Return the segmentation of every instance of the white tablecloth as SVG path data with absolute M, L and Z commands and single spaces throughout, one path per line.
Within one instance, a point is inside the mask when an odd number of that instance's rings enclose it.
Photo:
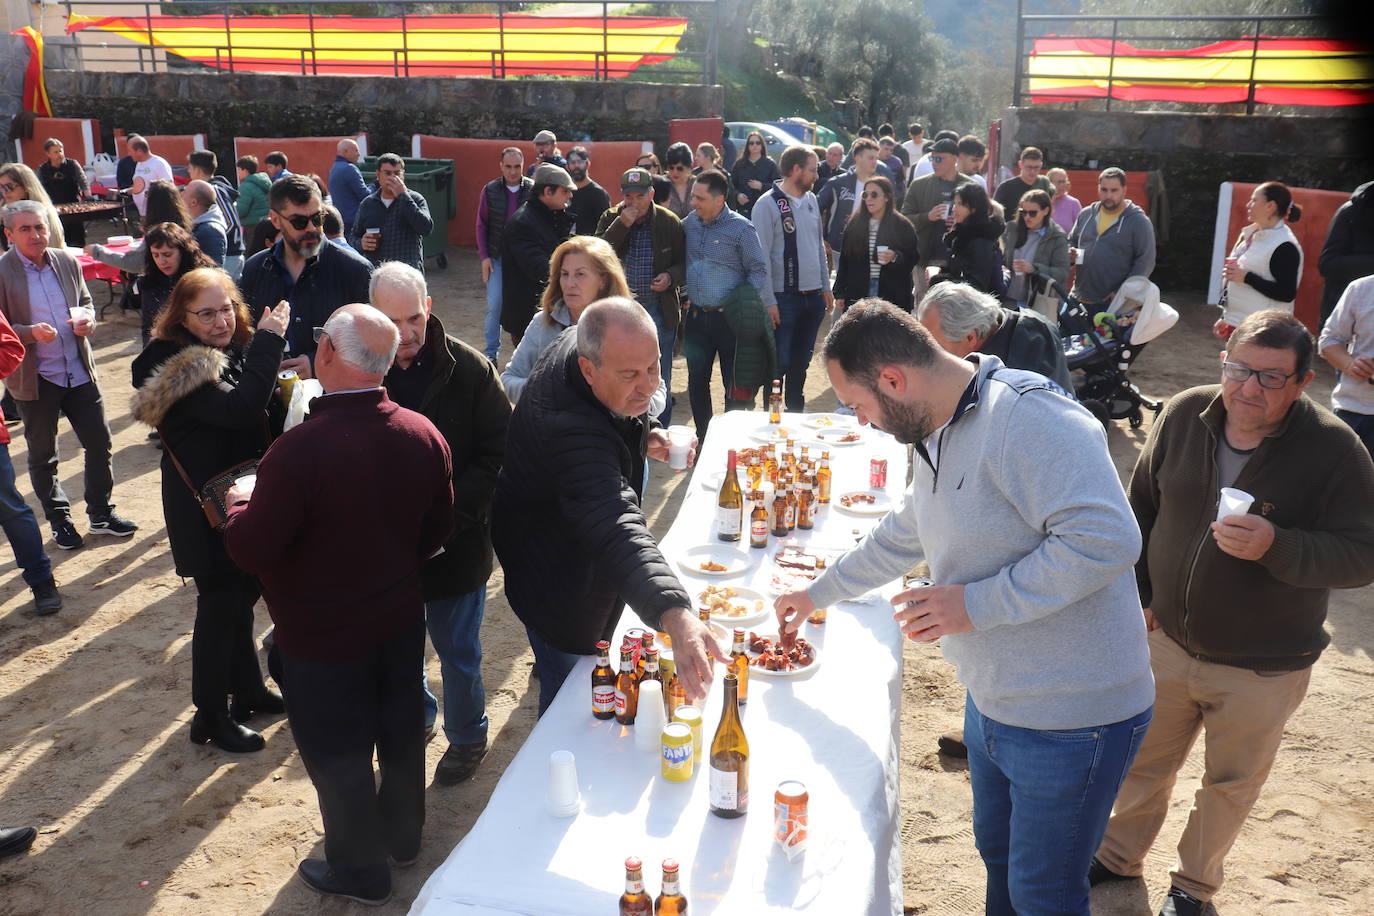
M 803 634 L 819 647 L 819 664 L 803 677 L 751 676 L 743 722 L 750 747 L 749 812 L 731 821 L 709 814 L 704 770 L 686 784 L 661 780 L 658 752 L 636 750 L 631 728 L 591 717 L 590 708 L 591 657 L 581 662 L 502 776 L 484 812 L 444 864 L 431 875 L 411 909 L 411 914 L 509 914 L 599 916 L 613 912 L 624 881 L 623 861 L 629 854 L 642 857 L 648 889 L 657 895 L 663 858 L 680 860 L 682 884 L 693 914 L 900 914 L 902 873 L 898 832 L 898 748 L 902 649 L 900 634 L 881 595 L 831 608 L 825 626 L 805 626 Z M 835 493 L 867 488 L 870 457 L 888 458 L 888 494 L 898 500 L 904 487 L 906 449 L 885 435 L 865 429 L 865 443 L 830 448 Z M 810 841 L 805 854 L 790 863 L 772 841 L 773 793 L 779 781 L 801 779 L 810 792 Z M 714 543 L 715 496 L 696 475 L 662 549 L 671 561 L 691 547 Z M 724 469 L 726 449 L 756 445 L 748 434 L 766 423 L 766 413 L 733 412 L 715 418 L 694 474 L 710 476 Z M 574 752 L 584 808 L 574 818 L 555 819 L 544 812 L 549 754 L 561 748 Z M 832 504 L 821 512 L 813 532 L 795 531 L 797 541 L 839 546 L 853 544 L 853 531 L 867 532 L 877 520 L 843 513 Z M 775 538 L 766 550 L 749 550 L 756 560 L 747 575 L 713 582 L 746 585 L 766 594 Z M 720 670 L 703 708 L 706 749 L 720 719 L 723 690 Z M 711 580 L 682 576 L 694 598 Z M 772 617 L 749 628 L 775 634 Z M 619 629 L 641 625 L 627 609 Z M 800 415 L 786 415 L 783 425 L 801 430 Z M 748 510 L 742 549 L 748 550 Z

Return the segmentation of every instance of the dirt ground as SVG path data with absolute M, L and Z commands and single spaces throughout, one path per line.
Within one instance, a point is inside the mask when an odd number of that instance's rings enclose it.
M 283 718 L 265 725 L 266 750 L 238 757 L 190 744 L 190 636 L 196 593 L 172 571 L 160 506 L 158 456 L 128 412 L 130 362 L 138 350 L 136 316 L 117 316 L 115 307 L 96 333 L 97 356 L 115 445 L 116 502 L 142 529 L 130 540 L 92 537 L 82 551 L 50 551 L 67 604 L 58 616 L 37 618 L 6 542 L 0 554 L 0 824 L 38 824 L 41 834 L 29 856 L 0 861 L 0 914 L 363 913 L 362 907 L 322 901 L 293 877 L 299 859 L 322 854 L 322 829 L 315 797 Z M 1373 913 L 1374 769 L 1373 588 L 1333 594 L 1330 617 L 1333 644 L 1316 667 L 1309 696 L 1292 721 L 1269 783 L 1229 859 L 1228 882 L 1215 903 L 1224 914 Z M 978 913 L 982 908 L 983 870 L 972 842 L 967 768 L 936 755 L 935 737 L 960 722 L 963 692 L 936 648 L 907 644 L 902 729 L 902 834 L 907 912 L 929 914 Z M 475 778 L 459 787 L 430 787 L 424 846 L 417 866 L 396 873 L 394 900 L 379 912 L 404 913 L 427 877 L 466 834 L 534 722 L 536 692 L 527 640 L 504 599 L 500 571 L 492 578 L 483 635 L 492 749 Z M 1145 392 L 1161 397 L 1216 378 L 1216 344 L 1206 332 L 1212 316 L 1193 299 L 1172 296 L 1184 321 L 1143 353 L 1134 375 Z M 1092 899 L 1097 916 L 1153 915 L 1166 888 L 1176 841 L 1202 771 L 1200 746 L 1182 773 L 1160 841 L 1149 861 L 1145 881 L 1099 889 Z M 450 268 L 430 273 L 436 311 L 451 332 L 479 345 L 484 296 L 472 251 L 450 250 Z M 667 530 L 687 482 L 656 465 L 647 501 L 657 532 Z M 1109 433 L 1113 456 L 1125 476 L 1146 433 L 1122 422 Z M 63 426 L 61 479 L 75 502 L 82 490 L 76 438 Z M 819 410 L 834 404 L 822 373 L 813 370 L 809 401 Z M 21 435 L 11 447 L 22 493 L 35 505 L 25 473 L 26 451 Z M 673 380 L 681 421 L 687 415 L 684 362 L 677 359 Z M 1333 378 L 1323 365 L 1312 393 L 1325 404 Z M 427 748 L 430 772 L 446 746 L 442 735 Z M 429 678 L 439 684 L 438 664 L 430 653 Z M 266 610 L 259 607 L 258 629 L 268 627 Z

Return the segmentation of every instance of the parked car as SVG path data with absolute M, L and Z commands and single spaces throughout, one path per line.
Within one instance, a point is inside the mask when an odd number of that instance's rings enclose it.
M 776 162 L 787 147 L 797 144 L 799 140 L 775 126 L 756 122 L 724 122 L 731 138 L 735 141 L 738 155 L 744 155 L 744 141 L 750 131 L 759 131 L 765 139 L 767 155 Z

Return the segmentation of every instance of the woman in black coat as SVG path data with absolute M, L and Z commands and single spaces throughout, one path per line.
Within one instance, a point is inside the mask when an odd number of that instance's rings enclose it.
M 1007 286 L 1000 241 L 1005 229 L 1005 222 L 993 208 L 986 191 L 974 181 L 958 187 L 954 192 L 953 209 L 955 225 L 942 239 L 952 254 L 935 282 L 950 281 L 962 282 L 999 298 L 1005 294 Z
M 862 205 L 848 222 L 844 230 L 833 291 L 837 307 L 842 310 L 850 303 L 871 296 L 877 296 L 909 312 L 913 307 L 911 273 L 919 261 L 917 234 L 913 224 L 896 210 L 893 184 L 887 177 L 877 176 L 865 182 L 862 192 Z
M 236 567 L 225 551 L 221 534 L 210 526 L 197 500 L 172 461 L 174 455 L 197 488 L 237 464 L 261 456 L 269 443 L 271 421 L 281 426 L 275 380 L 283 352 L 291 308 L 284 302 L 264 313 L 254 334 L 246 307 L 230 277 L 217 268 L 199 268 L 187 273 L 177 284 L 153 328 L 153 339 L 132 364 L 136 392 L 130 404 L 134 417 L 160 431 L 165 446 L 161 464 L 163 512 L 177 574 L 195 579 L 198 598 L 192 645 L 192 696 L 196 711 L 189 733 L 193 744 L 213 743 L 227 751 L 254 751 L 264 747 L 262 735 L 240 724 L 258 713 L 284 713 L 282 697 L 264 684 L 253 641 L 253 608 L 260 594 L 254 578 Z
M 751 216 L 752 208 L 759 197 L 771 190 L 773 183 L 781 177 L 777 164 L 767 155 L 764 137 L 759 131 L 750 131 L 745 142 L 745 152 L 736 161 L 731 171 L 732 186 L 734 195 L 730 202 L 731 206 L 746 217 Z
M 154 321 L 180 278 L 193 269 L 216 266 L 212 260 L 202 252 L 197 242 L 187 230 L 172 222 L 164 222 L 151 227 L 144 236 L 143 251 L 145 261 L 143 269 L 137 280 L 141 318 L 142 343 L 146 347 L 150 341 Z

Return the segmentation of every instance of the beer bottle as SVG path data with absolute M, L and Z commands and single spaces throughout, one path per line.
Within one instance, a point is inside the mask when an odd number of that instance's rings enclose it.
M 740 540 L 743 522 L 743 494 L 738 480 L 736 451 L 732 449 L 728 451 L 727 468 L 719 493 L 717 502 L 716 531 L 718 538 L 723 541 L 731 542 Z
M 651 647 L 646 650 L 645 657 L 645 668 L 638 678 L 636 688 L 647 680 L 656 680 L 662 683 L 662 679 L 659 668 L 658 649 Z
M 809 446 L 803 443 L 800 448 L 800 464 L 805 468 L 810 468 L 811 460 L 809 456 Z
M 769 514 L 764 506 L 763 499 L 760 493 L 756 490 L 753 495 L 753 507 L 750 517 L 750 548 L 766 548 L 768 542 L 769 526 Z
M 730 665 L 730 670 L 734 671 L 738 682 L 738 702 L 742 707 L 747 701 L 749 674 L 749 660 L 745 647 L 745 632 L 743 628 L 736 627 L 733 631 L 733 642 Z
M 626 875 L 625 890 L 619 901 L 619 916 L 651 916 L 652 912 L 651 897 L 645 890 L 642 872 L 642 860 L 632 855 L 625 860 Z
M 746 813 L 748 800 L 748 771 L 749 749 L 739 713 L 738 680 L 733 670 L 727 671 L 724 681 L 725 685 L 722 717 L 712 741 L 709 759 L 709 803 L 712 814 L 725 818 L 739 817 Z
M 663 871 L 662 890 L 655 902 L 654 916 L 685 916 L 688 912 L 687 902 L 680 892 L 679 877 L 679 863 L 674 859 L 669 858 L 664 860 L 662 865 Z
M 711 620 L 711 610 L 709 606 L 704 605 L 699 607 L 698 613 L 700 621 L 709 627 Z
M 782 386 L 780 380 L 774 380 L 772 384 L 772 389 L 769 401 L 769 422 L 772 424 L 781 424 L 783 406 L 782 401 Z
M 776 451 L 776 445 L 770 445 L 766 454 L 764 470 L 764 477 L 772 484 L 776 487 L 778 476 L 779 466 Z
M 785 538 L 789 532 L 786 521 L 787 507 L 788 502 L 785 490 L 780 486 L 776 489 L 773 507 L 773 527 L 772 534 L 779 538 Z
M 831 498 L 832 474 L 829 465 L 829 452 L 825 450 L 822 454 L 820 468 L 816 475 L 817 485 L 817 501 L 822 505 L 828 504 Z
M 747 477 L 749 489 L 754 490 L 758 489 L 762 478 L 763 470 L 760 464 L 758 454 L 755 453 L 750 456 L 747 468 Z
M 622 648 L 621 655 L 620 672 L 617 679 L 614 696 L 616 721 L 624 726 L 633 724 L 636 716 L 638 697 L 638 686 L 635 676 L 635 667 L 631 650 Z
M 592 674 L 592 709 L 594 717 L 598 719 L 610 719 L 614 717 L 616 708 L 615 699 L 616 676 L 609 664 L 609 642 L 605 640 L 596 642 L 597 654 L 597 664 Z
M 790 438 L 786 440 L 783 456 L 783 464 L 786 471 L 790 473 L 794 473 L 796 469 L 796 457 L 794 440 Z
M 642 648 L 637 660 L 635 673 L 637 681 L 641 680 L 646 666 L 647 656 L 648 650 L 655 649 L 656 633 L 652 631 L 644 633 L 641 642 Z
M 674 722 L 674 714 L 679 707 L 687 704 L 685 689 L 678 676 L 675 663 L 663 691 L 666 717 L 667 722 Z
M 814 509 L 811 484 L 809 480 L 803 479 L 800 494 L 798 498 L 797 527 L 804 530 L 809 530 L 814 527 L 813 516 Z
M 786 485 L 785 490 L 787 501 L 786 513 L 785 518 L 787 526 L 789 532 L 795 529 L 797 525 L 797 492 L 795 483 L 792 477 L 789 475 L 786 480 Z

